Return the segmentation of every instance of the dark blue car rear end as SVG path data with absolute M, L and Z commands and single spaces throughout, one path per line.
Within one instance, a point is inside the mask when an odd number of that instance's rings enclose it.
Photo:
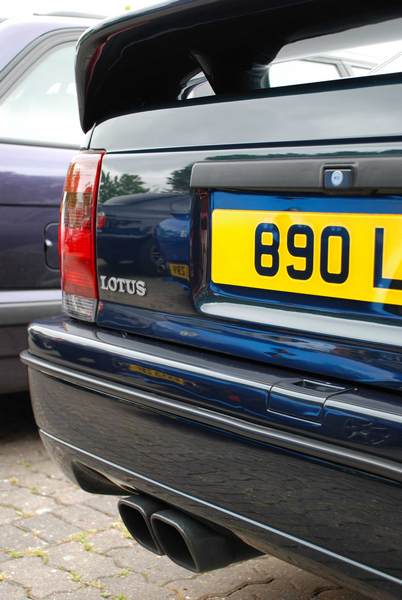
M 120 510 L 131 532 L 146 546 L 198 572 L 266 552 L 354 587 L 375 598 L 398 598 L 401 594 L 401 485 L 402 367 L 401 338 L 402 128 L 399 75 L 385 75 L 271 89 L 264 82 L 264 67 L 282 46 L 312 38 L 342 47 L 354 38 L 356 46 L 389 34 L 399 21 L 398 7 L 372 4 L 363 16 L 359 2 L 348 3 L 347 16 L 336 11 L 327 19 L 332 2 L 178 2 L 100 25 L 82 38 L 78 47 L 77 78 L 83 129 L 92 131 L 88 149 L 73 161 L 66 180 L 61 237 L 64 316 L 30 326 L 30 349 L 22 355 L 29 368 L 32 399 L 43 441 L 65 472 L 87 491 L 123 495 Z M 216 96 L 185 101 L 185 83 L 198 71 L 204 71 Z M 206 559 L 204 542 L 221 550 Z

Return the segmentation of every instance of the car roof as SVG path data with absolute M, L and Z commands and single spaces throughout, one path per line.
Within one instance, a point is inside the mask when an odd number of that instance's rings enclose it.
M 0 18 L 0 25 L 14 28 L 23 27 L 31 27 L 34 31 L 39 25 L 44 29 L 52 30 L 70 27 L 80 27 L 87 28 L 92 27 L 101 21 L 103 17 L 81 13 L 55 12 L 56 13 L 37 14 L 27 15 L 16 17 L 12 17 Z
M 31 43 L 36 39 L 49 33 L 66 29 L 77 29 L 77 40 L 79 36 L 79 30 L 83 31 L 99 22 L 100 18 L 89 18 L 86 16 L 65 15 L 59 16 L 52 15 L 36 15 L 20 17 L 7 18 L 0 21 L 0 43 L 2 50 L 0 57 L 0 72 L 18 54 Z

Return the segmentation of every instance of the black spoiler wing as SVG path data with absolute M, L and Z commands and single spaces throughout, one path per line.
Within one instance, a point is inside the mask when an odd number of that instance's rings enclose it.
M 86 132 L 95 124 L 113 115 L 176 103 L 186 81 L 202 70 L 216 94 L 246 94 L 263 86 L 263 78 L 267 65 L 284 45 L 298 40 L 339 31 L 361 24 L 386 20 L 400 8 L 400 1 L 353 0 L 171 0 L 150 9 L 126 14 L 118 18 L 104 21 L 86 32 L 77 43 L 76 75 L 79 107 L 82 129 Z

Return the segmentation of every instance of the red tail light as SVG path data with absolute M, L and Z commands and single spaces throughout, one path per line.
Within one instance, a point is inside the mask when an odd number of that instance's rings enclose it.
M 67 173 L 61 210 L 61 221 L 59 237 L 59 242 L 61 269 L 61 281 L 63 296 L 63 309 L 72 316 L 92 322 L 95 318 L 98 299 L 98 294 L 96 270 L 95 234 L 96 224 L 96 203 L 103 156 L 103 152 L 82 152 L 73 158 Z

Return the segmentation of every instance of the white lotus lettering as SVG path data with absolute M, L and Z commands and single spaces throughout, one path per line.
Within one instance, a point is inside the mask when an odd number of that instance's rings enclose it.
M 113 277 L 108 277 L 104 275 L 100 275 L 100 289 L 106 291 L 114 293 L 126 293 L 130 295 L 136 295 L 142 297 L 147 294 L 147 286 L 145 282 L 141 280 L 137 280 L 121 278 L 112 276 Z

